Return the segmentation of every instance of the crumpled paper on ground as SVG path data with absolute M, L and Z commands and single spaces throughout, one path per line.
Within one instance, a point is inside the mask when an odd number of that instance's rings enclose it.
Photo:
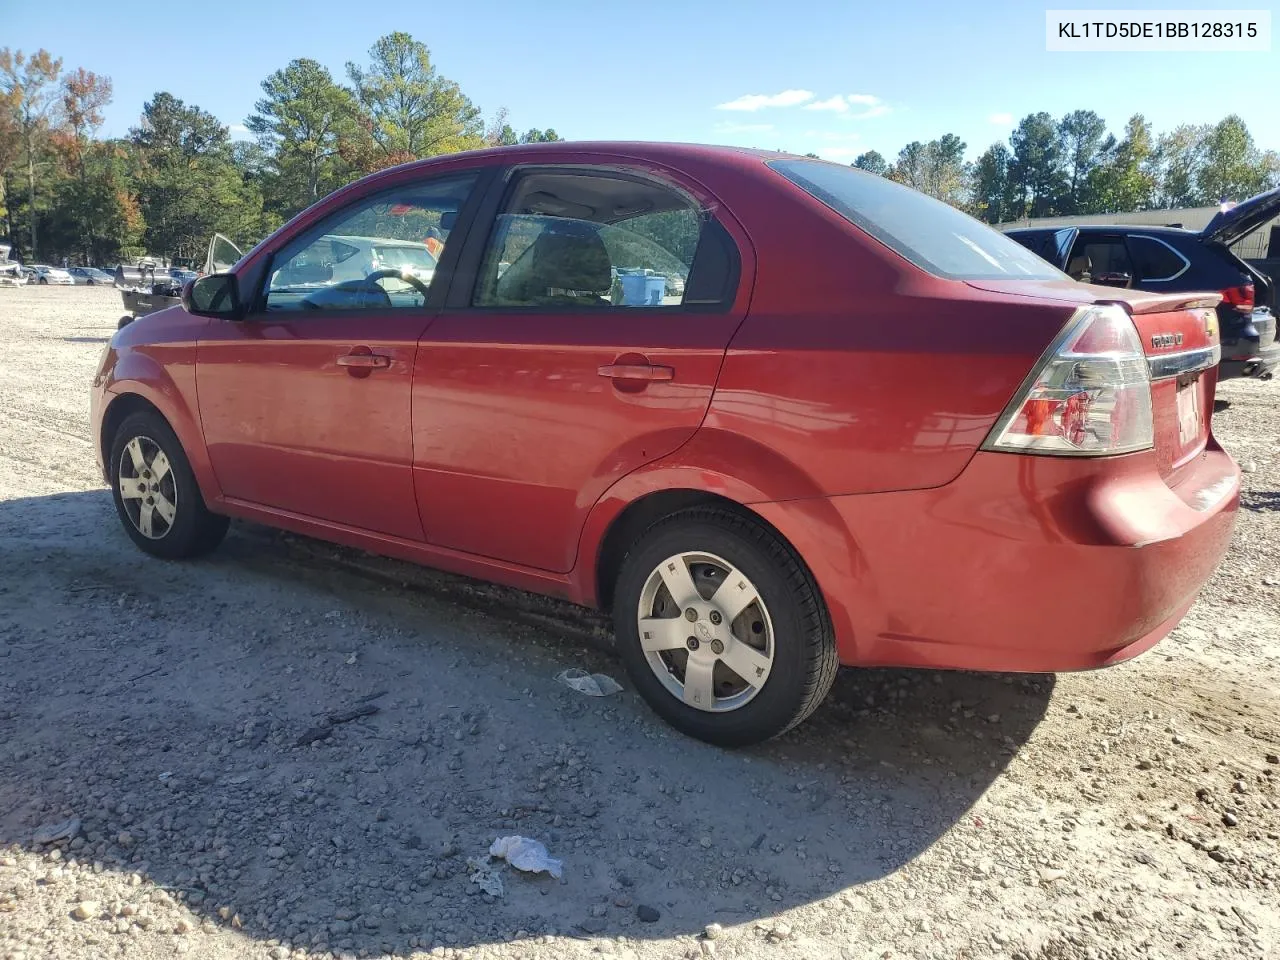
M 550 857 L 547 848 L 540 842 L 520 836 L 509 836 L 496 839 L 491 846 L 489 852 L 490 856 L 505 860 L 517 869 L 526 872 L 545 872 L 559 880 L 562 876 L 562 861 Z
M 591 674 L 578 668 L 570 668 L 557 675 L 555 679 L 559 682 L 582 694 L 595 697 L 602 697 L 617 693 L 623 689 L 618 683 L 608 676 L 603 674 Z
M 500 898 L 504 896 L 504 889 L 501 877 L 496 868 L 488 857 L 482 858 L 467 858 L 467 865 L 472 871 L 469 878 L 470 882 L 477 884 L 482 891 L 494 897 Z

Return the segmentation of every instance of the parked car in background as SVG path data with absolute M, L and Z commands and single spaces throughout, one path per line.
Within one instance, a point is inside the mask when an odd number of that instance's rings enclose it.
M 1159 294 L 1078 284 L 1013 241 L 941 202 L 856 168 L 770 152 L 685 145 L 547 143 L 445 156 L 381 171 L 311 207 L 223 272 L 200 277 L 183 291 L 182 304 L 142 316 L 114 334 L 92 383 L 92 437 L 124 531 L 142 551 L 173 559 L 213 550 L 234 516 L 610 610 L 630 681 L 660 715 L 685 733 L 727 746 L 760 741 L 802 722 L 825 697 L 839 664 L 1028 671 L 1087 669 L 1126 660 L 1153 646 L 1181 619 L 1227 548 L 1239 502 L 1239 470 L 1211 432 L 1219 343 L 1213 308 L 1220 294 Z M 334 260 L 385 247 L 399 252 L 373 271 L 338 278 Z M 430 273 L 414 271 L 429 226 L 444 243 Z M 675 263 L 684 279 L 681 297 L 667 303 L 661 281 Z M 615 272 L 647 295 L 611 300 Z
M 1171 227 L 1103 225 L 1008 229 L 1006 234 L 1078 280 L 1106 286 L 1164 292 L 1218 291 L 1223 297 L 1217 309 L 1222 345 L 1221 378 L 1243 376 L 1270 378 L 1280 362 L 1280 344 L 1276 338 L 1277 282 L 1231 252 L 1228 247 L 1280 214 L 1280 188 L 1257 196 L 1219 214 L 1200 232 Z
M 26 281 L 20 263 L 8 259 L 12 248 L 9 244 L 0 244 L 0 286 L 13 287 L 24 285 Z
M 100 269 L 91 267 L 72 267 L 67 270 L 76 285 L 110 285 L 114 282 L 112 275 Z
M 44 265 L 33 265 L 34 283 L 45 285 L 73 285 L 75 281 L 70 273 L 65 269 Z

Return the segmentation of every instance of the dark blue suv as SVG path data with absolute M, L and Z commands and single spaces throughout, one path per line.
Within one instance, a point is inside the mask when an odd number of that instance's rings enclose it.
M 1219 214 L 1200 232 L 1171 227 L 1131 226 L 1108 224 L 1009 229 L 1005 233 L 1080 282 L 1169 293 L 1215 291 L 1224 297 L 1218 308 L 1222 356 L 1219 377 L 1251 376 L 1269 379 L 1280 362 L 1280 344 L 1276 340 L 1276 282 L 1232 253 L 1228 247 L 1280 214 L 1280 188 L 1259 195 Z

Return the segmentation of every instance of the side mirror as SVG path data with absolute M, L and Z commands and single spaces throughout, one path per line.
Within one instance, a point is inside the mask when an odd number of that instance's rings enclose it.
M 187 283 L 182 292 L 182 303 L 185 310 L 193 315 L 235 320 L 240 320 L 243 314 L 236 277 L 232 274 L 215 274 L 197 278 Z

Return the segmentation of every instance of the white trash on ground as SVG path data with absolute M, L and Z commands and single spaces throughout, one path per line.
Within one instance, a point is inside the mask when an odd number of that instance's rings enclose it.
M 504 888 L 501 876 L 488 856 L 481 858 L 472 857 L 467 859 L 467 865 L 472 871 L 469 878 L 470 882 L 477 884 L 483 892 L 497 898 L 504 897 Z
M 520 836 L 509 836 L 496 839 L 491 846 L 489 852 L 490 856 L 505 860 L 518 870 L 534 873 L 545 872 L 557 879 L 561 879 L 563 862 L 550 857 L 547 848 L 540 842 Z
M 557 675 L 555 679 L 559 682 L 582 694 L 595 697 L 602 697 L 621 692 L 623 688 L 618 683 L 608 676 L 603 674 L 591 674 L 578 668 L 570 668 Z

